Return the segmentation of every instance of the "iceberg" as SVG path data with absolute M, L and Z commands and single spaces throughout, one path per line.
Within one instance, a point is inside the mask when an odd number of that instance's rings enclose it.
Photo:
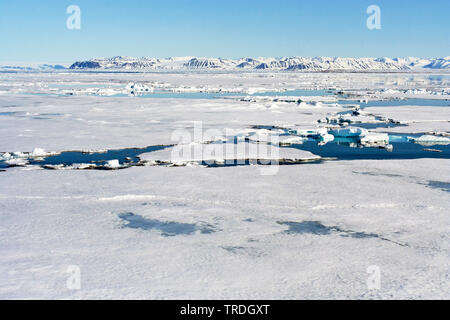
M 368 134 L 368 132 L 366 129 L 357 127 L 349 127 L 351 128 L 347 128 L 332 130 L 330 130 L 329 133 L 336 137 L 353 137 L 364 136 Z
M 147 85 L 140 83 L 135 83 L 131 82 L 127 84 L 126 89 L 130 94 L 140 94 L 153 92 L 153 88 L 149 88 Z
M 35 157 L 39 157 L 47 155 L 47 154 L 44 149 L 38 148 L 36 148 L 32 151 L 31 156 Z
M 364 146 L 380 146 L 388 145 L 389 143 L 389 138 L 388 134 L 384 133 L 368 133 L 360 138 L 360 143 Z
M 11 158 L 11 154 L 7 152 L 4 152 L 6 153 L 2 153 L 0 156 L 0 159 L 5 160 L 7 160 Z
M 116 169 L 120 167 L 120 164 L 118 160 L 116 159 L 112 160 L 108 160 L 105 166 L 106 167 L 112 169 Z
M 280 146 L 288 146 L 294 144 L 303 144 L 306 139 L 307 141 L 307 138 L 303 137 L 294 137 L 284 136 L 280 136 L 279 138 L 279 142 Z
M 329 133 L 325 134 L 324 134 L 320 136 L 319 141 L 320 139 L 319 145 L 324 145 L 329 142 L 334 140 L 334 136 L 331 134 L 327 134 Z
M 28 160 L 27 159 L 19 158 L 11 158 L 13 159 L 6 160 L 5 163 L 6 163 L 10 166 L 26 166 L 28 164 Z
M 318 128 L 314 129 L 290 129 L 286 132 L 291 135 L 295 135 L 307 137 L 318 138 L 321 136 L 328 134 L 328 130 L 325 128 Z
M 446 145 L 450 144 L 450 138 L 438 136 L 430 135 L 423 135 L 418 138 L 412 137 L 408 137 L 409 140 L 414 143 L 426 146 L 435 145 Z

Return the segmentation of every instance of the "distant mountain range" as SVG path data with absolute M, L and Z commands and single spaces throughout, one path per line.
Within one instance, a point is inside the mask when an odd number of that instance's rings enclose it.
M 37 66 L 27 66 L 7 65 L 0 65 L 0 71 L 44 71 L 63 70 L 67 68 L 63 65 L 59 65 L 41 64 Z
M 153 58 L 137 58 L 119 56 L 111 58 L 93 59 L 85 61 L 79 61 L 72 64 L 69 69 L 143 70 L 166 69 L 173 70 L 185 69 L 226 70 L 249 70 L 304 71 L 410 71 L 424 69 L 450 69 L 450 57 L 430 59 L 426 59 L 410 57 L 406 58 L 343 58 L 317 57 L 313 58 L 297 57 L 275 58 L 252 58 L 232 59 L 210 58 L 186 57 L 179 57 L 163 59 Z
M 291 71 L 337 72 L 342 71 L 385 71 L 402 72 L 415 71 L 450 70 L 450 57 L 429 59 L 412 57 L 402 58 L 363 58 L 317 57 L 311 58 L 305 57 L 261 58 L 224 59 L 220 58 L 176 57 L 162 59 L 145 57 L 137 58 L 122 56 L 118 56 L 110 58 L 100 58 L 74 62 L 68 69 L 77 70 L 107 70 L 116 71 L 125 70 L 134 71 L 157 70 L 256 70 Z M 48 71 L 65 69 L 65 66 L 44 64 L 37 67 L 0 66 L 0 70 L 32 71 L 37 70 Z

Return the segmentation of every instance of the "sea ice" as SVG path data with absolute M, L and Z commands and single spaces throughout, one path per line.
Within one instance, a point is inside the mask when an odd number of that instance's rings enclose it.
M 387 99 L 391 96 L 449 98 L 443 94 L 450 84 L 446 75 L 438 81 L 428 74 L 254 72 L 173 72 L 136 73 L 34 72 L 0 73 L 0 158 L 2 162 L 0 192 L 0 299 L 374 299 L 449 299 L 449 182 L 449 159 L 373 160 L 324 160 L 310 152 L 297 149 L 333 137 L 365 142 L 384 141 L 389 131 L 391 144 L 404 142 L 408 136 L 433 143 L 449 134 L 450 107 L 402 106 L 366 107 L 344 119 L 356 120 L 391 119 L 408 125 L 389 128 L 339 128 L 338 124 L 317 122 L 344 112 L 353 112 L 354 100 L 345 105 L 340 96 L 270 97 L 224 97 L 215 99 L 157 98 L 129 96 L 125 84 L 137 83 L 167 91 L 225 91 L 245 93 L 255 87 L 274 92 L 302 89 L 333 89 L 349 100 Z M 36 157 L 47 157 L 43 150 L 107 150 L 178 144 L 171 134 L 180 131 L 191 137 L 191 146 L 234 148 L 232 155 L 205 153 L 180 160 L 181 166 L 173 166 L 172 147 L 140 155 L 143 166 L 119 170 L 32 170 L 22 167 L 3 168 L 6 160 L 15 165 L 26 165 L 36 146 Z M 311 163 L 279 166 L 276 174 L 262 176 L 259 165 L 206 168 L 193 161 L 252 158 L 315 160 Z M 373 265 L 379 266 L 382 278 L 380 290 L 369 290 L 367 268 Z M 74 265 L 81 269 L 81 290 L 69 290 L 67 268 Z M 250 145 L 266 147 L 278 138 L 280 145 L 292 144 L 296 147 L 284 148 L 274 143 L 274 154 L 266 156 L 250 151 Z M 214 138 L 195 132 L 195 122 L 202 122 L 202 133 L 212 129 L 219 134 Z M 192 58 L 157 62 L 168 66 L 182 65 Z M 182 227 L 181 232 L 169 230 L 170 237 L 164 236 L 164 227 Z M 73 164 L 70 169 L 91 168 L 91 163 Z M 110 84 L 116 94 L 109 96 L 100 95 Z M 118 159 L 105 163 L 112 168 L 121 168 Z M 327 147 L 350 149 L 331 142 Z M 240 143 L 249 149 L 238 152 Z M 407 90 L 426 89 L 416 94 Z M 66 169 L 57 163 L 52 169 Z M 229 135 L 224 128 L 235 130 Z M 274 102 L 278 108 L 267 108 Z M 331 227 L 331 232 L 319 231 Z
M 118 160 L 116 159 L 112 160 L 107 161 L 107 162 L 105 166 L 112 169 L 116 169 L 120 167 L 120 164 Z
M 355 137 L 364 136 L 368 134 L 368 132 L 366 129 L 362 128 L 354 127 L 349 127 L 351 128 L 347 128 L 332 130 L 330 130 L 329 133 L 336 137 Z
M 47 151 L 46 153 L 45 150 L 40 148 L 36 148 L 32 150 L 31 156 L 36 157 L 43 156 L 47 155 Z
M 415 143 L 427 146 L 434 145 L 446 145 L 450 144 L 450 138 L 440 136 L 428 135 L 423 135 L 417 138 L 413 137 L 409 137 L 410 140 L 414 143 Z

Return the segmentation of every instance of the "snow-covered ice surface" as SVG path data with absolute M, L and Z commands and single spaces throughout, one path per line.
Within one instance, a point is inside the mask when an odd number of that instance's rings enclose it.
M 176 72 L 170 73 L 64 73 L 0 73 L 0 298 L 91 299 L 129 298 L 148 299 L 313 299 L 317 298 L 398 299 L 425 298 L 449 299 L 450 269 L 450 171 L 447 142 L 450 131 L 450 107 L 418 104 L 375 107 L 356 104 L 352 100 L 405 99 L 415 92 L 423 99 L 448 99 L 450 80 L 446 75 L 379 74 L 217 73 Z M 259 157 L 265 159 L 317 160 L 321 157 L 302 149 L 302 144 L 316 141 L 323 148 L 344 142 L 351 146 L 389 152 L 389 145 L 398 135 L 430 156 L 397 160 L 343 160 L 303 161 L 278 166 L 274 174 L 261 174 L 261 165 L 210 167 L 189 164 L 203 160 L 224 160 L 221 156 L 184 159 L 184 166 L 170 165 L 174 148 L 173 132 L 194 132 L 201 121 L 202 136 L 193 134 L 192 145 L 270 145 L 277 156 Z M 104 160 L 100 166 L 80 162 L 75 166 L 54 166 L 46 168 L 78 170 L 42 170 L 52 157 L 72 155 L 66 151 L 84 151 Z M 188 96 L 150 97 L 157 92 L 233 92 L 237 95 L 203 99 Z M 81 272 L 81 288 L 73 291 L 67 287 L 67 267 L 77 265 Z M 380 271 L 380 290 L 369 290 L 367 267 L 376 265 Z M 288 90 L 329 90 L 325 96 L 315 91 L 291 97 L 280 94 Z M 251 153 L 235 153 L 235 158 L 251 159 L 257 157 Z M 161 150 L 148 152 L 148 146 L 168 146 Z M 123 164 L 128 156 L 132 165 Z

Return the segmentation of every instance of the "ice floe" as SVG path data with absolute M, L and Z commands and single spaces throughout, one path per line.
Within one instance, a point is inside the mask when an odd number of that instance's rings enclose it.
M 420 144 L 425 146 L 438 145 L 449 145 L 450 143 L 450 138 L 440 136 L 428 135 L 423 135 L 417 138 L 415 137 L 409 137 L 410 140 L 414 143 Z

